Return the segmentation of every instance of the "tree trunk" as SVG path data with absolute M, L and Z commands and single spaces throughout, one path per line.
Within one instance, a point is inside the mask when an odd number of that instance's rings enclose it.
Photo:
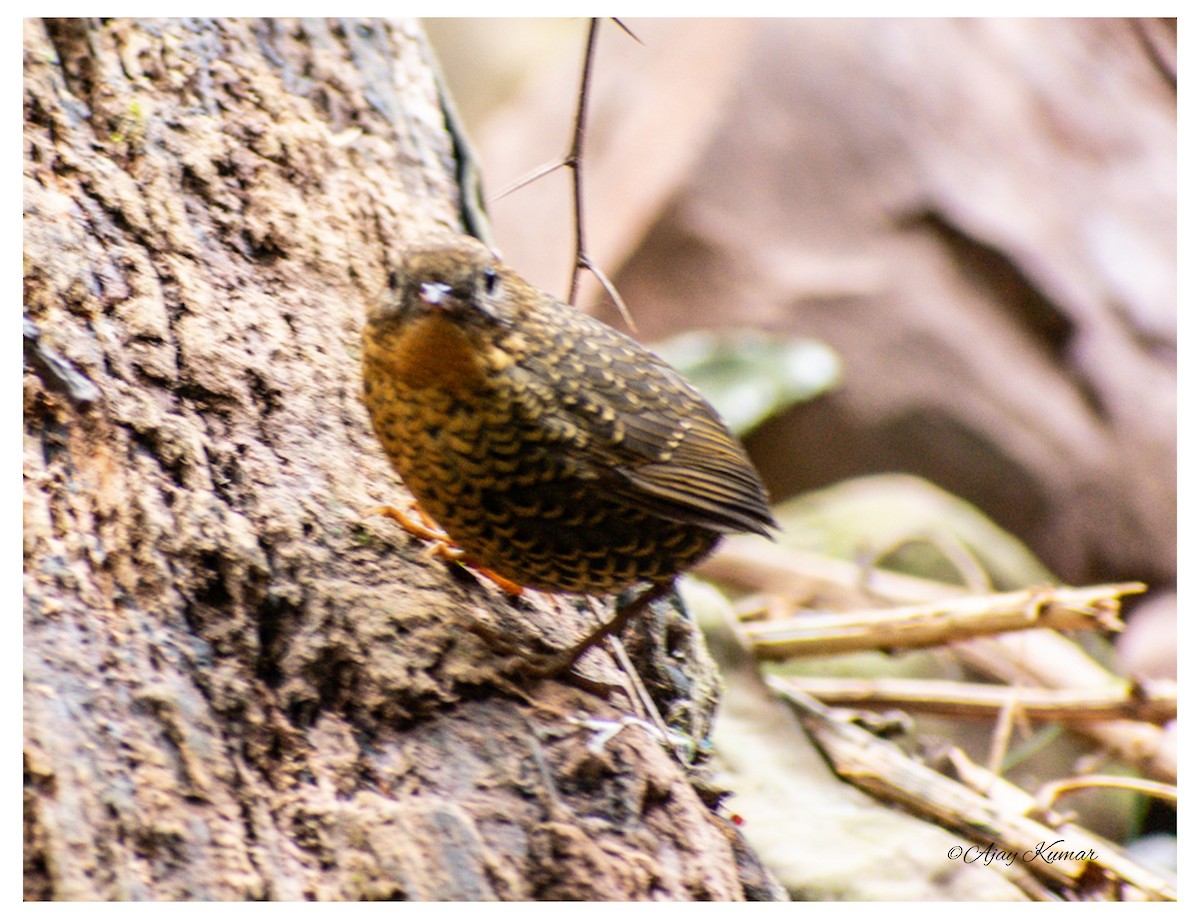
M 27 368 L 24 377 L 25 896 L 30 899 L 313 899 L 742 898 L 750 881 L 739 875 L 736 832 L 703 804 L 674 759 L 646 730 L 624 729 L 599 744 L 595 720 L 615 722 L 631 707 L 553 681 L 512 688 L 498 675 L 503 659 L 466 627 L 475 619 L 564 642 L 581 627 L 574 607 L 539 596 L 513 601 L 469 573 L 426 558 L 423 547 L 366 509 L 404 498 L 359 403 L 361 318 L 400 246 L 459 219 L 458 163 L 423 35 L 412 22 L 31 20 L 25 21 L 24 243 Z

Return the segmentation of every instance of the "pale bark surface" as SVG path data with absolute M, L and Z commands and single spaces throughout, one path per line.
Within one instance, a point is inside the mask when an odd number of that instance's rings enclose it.
M 623 730 L 598 750 L 584 718 L 619 719 L 623 707 L 554 682 L 526 687 L 535 702 L 499 688 L 496 656 L 465 627 L 471 618 L 518 624 L 561 642 L 575 626 L 569 608 L 536 597 L 510 602 L 491 587 L 422 557 L 422 547 L 365 509 L 405 497 L 372 434 L 359 399 L 359 336 L 364 309 L 401 244 L 458 219 L 456 165 L 422 35 L 411 22 L 26 21 L 25 26 L 25 312 L 42 333 L 38 348 L 60 354 L 99 389 L 94 403 L 71 396 L 36 358 L 24 374 L 25 704 L 25 878 L 27 899 L 338 898 L 742 898 L 734 831 L 702 804 L 672 757 L 643 730 Z

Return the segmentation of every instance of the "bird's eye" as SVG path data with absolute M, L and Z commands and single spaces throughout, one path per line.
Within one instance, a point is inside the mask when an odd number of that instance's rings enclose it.
M 484 269 L 483 276 L 483 282 L 485 293 L 491 295 L 494 291 L 498 278 L 496 271 L 491 267 Z

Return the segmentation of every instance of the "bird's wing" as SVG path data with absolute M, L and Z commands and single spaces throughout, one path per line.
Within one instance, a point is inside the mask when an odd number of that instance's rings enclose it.
M 682 509 L 685 520 L 728 532 L 748 531 L 768 535 L 768 527 L 775 526 L 762 484 L 745 453 L 718 419 L 694 416 L 682 423 L 682 438 L 663 460 L 664 452 L 652 457 L 636 449 L 632 451 L 639 461 L 618 465 L 614 471 L 630 484 L 639 500 L 665 502 L 661 512 L 670 517 Z M 626 419 L 626 441 L 635 426 Z
M 765 491 L 745 452 L 713 409 L 677 371 L 618 332 L 581 314 L 574 321 L 587 320 L 588 334 L 579 337 L 574 358 L 557 352 L 546 358 L 560 366 L 537 368 L 530 378 L 559 380 L 555 391 L 531 384 L 558 414 L 579 432 L 571 458 L 585 465 L 587 475 L 618 498 L 668 518 L 722 532 L 752 532 L 769 535 L 768 528 L 777 526 L 768 506 Z

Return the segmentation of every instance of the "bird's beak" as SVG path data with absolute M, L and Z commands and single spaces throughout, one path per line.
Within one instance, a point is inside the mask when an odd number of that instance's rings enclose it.
M 425 282 L 420 285 L 420 299 L 430 307 L 437 307 L 446 299 L 451 289 L 449 285 L 441 282 Z

